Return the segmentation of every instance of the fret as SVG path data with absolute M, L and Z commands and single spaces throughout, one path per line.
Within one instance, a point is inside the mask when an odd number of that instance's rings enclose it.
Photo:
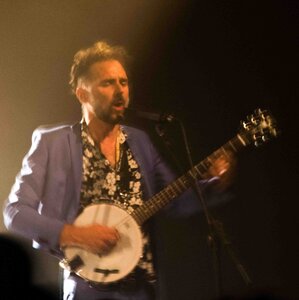
M 131 215 L 135 218 L 141 219 L 140 210 L 139 209 L 135 209 L 133 213 Z
M 225 145 L 223 146 L 216 151 L 214 152 L 216 153 L 215 157 L 218 158 L 225 156 L 229 156 L 229 154 L 225 148 Z
M 215 159 L 217 159 L 223 155 L 220 149 L 219 149 L 215 151 L 208 157 L 208 158 L 211 163 L 212 164 L 213 164 Z
M 201 172 L 200 167 L 202 167 L 202 165 L 200 164 L 194 167 L 194 168 L 197 173 L 199 176 L 197 177 L 202 178 L 203 178 L 205 173 L 206 173 L 206 170 L 202 171 Z
M 191 175 L 189 177 L 191 178 L 191 182 L 193 182 L 196 178 L 197 180 L 196 173 L 195 171 L 194 173 L 194 169 L 192 169 L 188 171 L 188 175 Z
M 211 163 L 208 159 L 203 160 L 201 163 L 200 162 L 201 166 L 203 166 L 205 169 L 205 171 L 209 171 L 208 170 L 212 164 Z
M 171 197 L 174 198 L 178 196 L 178 194 L 175 189 L 174 185 L 173 184 L 170 186 L 169 187 L 171 193 Z
M 159 207 L 166 205 L 168 202 L 168 200 L 174 199 L 170 197 L 168 198 L 167 198 L 165 193 L 162 193 L 159 195 L 160 199 L 160 204 L 161 206 Z
M 182 179 L 183 178 L 179 178 L 179 179 L 175 181 L 175 184 L 178 188 L 180 192 L 184 190 L 186 187 Z
M 177 181 L 184 191 L 188 186 L 188 182 L 186 178 L 185 179 L 185 175 L 184 175 L 180 177 Z
M 131 215 L 136 221 L 137 223 L 141 225 L 149 216 L 145 216 L 142 212 L 141 207 L 140 207 L 136 209 L 135 209 L 133 213 Z M 142 208 L 143 209 L 144 209 L 143 205 Z
M 154 213 L 155 212 L 155 208 L 152 202 L 148 201 L 149 202 L 145 202 L 145 207 L 146 205 L 147 211 L 149 211 L 150 213 Z
M 165 192 L 168 196 L 170 198 L 175 198 L 177 196 L 176 193 L 174 193 L 171 186 L 168 186 L 165 190 Z
M 229 155 L 228 151 L 229 149 L 228 145 L 230 144 L 227 143 L 217 150 L 212 154 L 216 159 L 224 155 L 224 156 L 228 157 Z
M 141 219 L 138 214 L 138 209 L 134 210 L 131 214 L 131 215 L 140 226 L 142 224 L 144 220 Z
M 143 207 L 144 212 L 146 216 L 147 217 L 151 216 L 154 212 L 152 209 L 152 207 L 146 203 L 145 204 Z
M 244 138 L 239 134 L 237 136 L 240 141 L 243 145 L 244 146 L 248 145 L 247 144 L 245 140 L 246 139 L 242 139 Z
M 213 163 L 213 159 L 212 161 L 211 157 L 213 154 L 212 152 L 212 154 L 205 159 L 205 160 L 209 165 L 208 164 L 209 168 Z
M 235 146 L 232 141 L 229 141 L 229 145 L 230 145 L 234 152 L 237 152 L 237 150 Z
M 181 186 L 179 185 L 181 181 L 180 180 L 176 180 L 173 184 L 173 185 L 175 188 L 177 192 L 177 194 L 181 193 L 183 190 Z
M 168 194 L 168 191 L 169 187 L 167 187 L 167 188 L 163 190 L 160 194 L 162 200 L 165 198 L 162 196 L 166 196 L 170 198 L 168 199 L 171 199 L 170 194 Z
M 138 216 L 142 222 L 142 220 L 145 220 L 147 219 L 147 217 L 144 212 L 143 209 L 139 209 L 142 207 L 139 207 L 139 208 L 135 210 L 138 215 Z
M 218 150 L 223 154 L 225 155 L 223 156 L 229 156 L 229 155 L 226 149 L 225 150 L 225 145 L 223 146 Z
M 185 176 L 187 175 L 184 175 L 180 178 L 182 178 L 182 183 L 183 181 L 184 186 L 188 187 L 189 185 L 189 181 L 187 177 Z

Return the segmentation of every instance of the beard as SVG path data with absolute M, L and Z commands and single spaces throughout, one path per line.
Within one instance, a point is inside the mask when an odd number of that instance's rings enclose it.
M 106 123 L 113 125 L 119 124 L 120 122 L 124 120 L 125 116 L 125 110 L 119 111 L 118 111 L 113 108 L 113 105 L 111 105 L 105 109 L 102 109 L 96 112 L 96 114 L 97 118 L 105 122 Z

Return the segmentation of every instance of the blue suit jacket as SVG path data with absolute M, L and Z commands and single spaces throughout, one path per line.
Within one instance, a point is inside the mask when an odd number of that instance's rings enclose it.
M 4 221 L 7 228 L 32 240 L 35 248 L 42 248 L 58 256 L 62 255 L 59 246 L 59 237 L 64 224 L 73 222 L 77 215 L 80 201 L 80 195 L 82 171 L 82 147 L 80 123 L 73 125 L 43 126 L 36 129 L 33 134 L 31 148 L 23 160 L 22 167 L 17 177 L 4 207 Z M 142 178 L 142 188 L 146 200 L 158 192 L 161 188 L 175 179 L 175 175 L 166 165 L 154 147 L 146 133 L 138 129 L 126 126 L 122 126 L 127 135 L 127 141 L 132 152 L 140 167 Z M 199 211 L 199 206 L 196 197 L 189 197 L 188 202 L 181 203 L 180 209 L 184 214 Z

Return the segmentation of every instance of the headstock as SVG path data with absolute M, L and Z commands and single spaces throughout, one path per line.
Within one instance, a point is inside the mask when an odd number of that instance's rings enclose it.
M 256 109 L 252 115 L 248 115 L 246 121 L 242 121 L 241 124 L 242 129 L 240 133 L 243 138 L 245 139 L 247 144 L 253 142 L 255 146 L 259 146 L 273 137 L 276 137 L 279 133 L 276 126 L 276 121 L 270 112 L 266 110 Z

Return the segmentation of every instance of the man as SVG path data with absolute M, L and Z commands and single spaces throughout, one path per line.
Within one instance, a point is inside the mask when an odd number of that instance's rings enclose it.
M 129 104 L 129 82 L 127 72 L 127 56 L 123 47 L 111 46 L 104 42 L 97 42 L 89 48 L 81 50 L 75 55 L 72 67 L 70 84 L 82 107 L 82 121 L 74 125 L 46 126 L 39 127 L 33 134 L 31 148 L 23 161 L 22 168 L 16 179 L 4 209 L 4 217 L 7 228 L 32 240 L 34 247 L 45 250 L 61 259 L 65 256 L 65 249 L 73 248 L 83 249 L 88 253 L 98 255 L 100 259 L 113 252 L 124 238 L 116 226 L 107 226 L 107 223 L 89 222 L 79 225 L 74 223 L 79 214 L 92 204 L 109 203 L 123 206 L 130 215 L 146 201 L 175 179 L 175 176 L 162 160 L 147 136 L 143 131 L 119 124 L 124 118 L 125 110 Z M 142 247 L 143 254 L 134 269 L 121 279 L 107 283 L 88 280 L 78 272 L 85 262 L 80 262 L 64 260 L 65 271 L 63 299 L 155 299 L 154 292 L 156 280 L 150 235 L 151 231 L 145 226 L 143 230 Z M 206 174 L 207 178 L 217 175 L 220 179 L 220 187 L 226 187 L 230 182 L 230 156 L 225 156 L 216 160 L 213 166 Z M 198 202 L 194 195 L 189 197 L 184 205 L 185 213 L 198 210 Z M 100 270 L 95 272 L 106 273 L 102 276 L 108 276 L 113 270 Z

